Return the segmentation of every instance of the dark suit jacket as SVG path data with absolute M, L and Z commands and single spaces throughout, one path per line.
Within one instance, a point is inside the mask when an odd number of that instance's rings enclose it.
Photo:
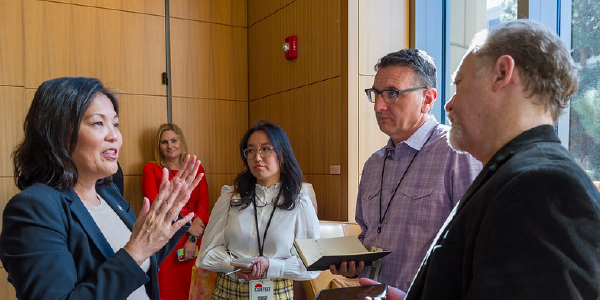
M 553 127 L 547 125 L 534 128 L 525 132 L 504 146 L 483 169 L 448 220 L 449 224 L 439 234 L 424 261 L 407 295 L 406 300 L 424 299 L 600 299 L 600 195 L 588 176 L 575 162 L 556 136 Z
M 151 266 L 146 274 L 123 248 L 114 252 L 74 190 L 60 191 L 43 184 L 34 184 L 12 198 L 6 206 L 3 215 L 3 225 L 0 237 L 0 258 L 9 276 L 9 280 L 15 288 L 17 297 L 21 299 L 126 299 L 128 295 L 144 284 L 151 299 L 159 299 L 157 272 L 157 266 L 165 258 L 188 228 L 187 225 L 176 233 L 166 246 L 151 258 Z M 97 186 L 97 191 L 115 211 L 130 230 L 135 222 L 136 217 L 129 204 L 124 200 L 115 185 L 105 187 Z

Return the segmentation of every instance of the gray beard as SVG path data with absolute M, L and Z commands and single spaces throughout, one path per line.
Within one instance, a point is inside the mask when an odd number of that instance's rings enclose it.
M 450 147 L 458 153 L 463 154 L 467 152 L 463 150 L 464 149 L 461 149 L 459 145 L 459 141 L 463 136 L 462 128 L 459 127 L 461 126 L 455 125 L 453 123 L 450 130 L 447 135 L 447 142 Z

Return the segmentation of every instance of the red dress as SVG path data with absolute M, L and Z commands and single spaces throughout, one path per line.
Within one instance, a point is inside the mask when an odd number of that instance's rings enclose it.
M 182 248 L 189 235 L 185 234 L 174 249 L 159 267 L 158 280 L 159 278 L 160 297 L 164 300 L 188 300 L 191 281 L 191 271 L 195 263 L 195 259 L 183 262 L 179 262 L 177 258 L 177 250 Z M 202 220 L 205 224 L 208 223 L 209 215 L 208 211 L 209 205 L 208 185 L 204 176 L 198 185 L 192 192 L 187 206 L 182 207 L 181 214 L 185 216 L 191 211 Z M 151 162 L 145 164 L 142 177 L 142 183 L 143 195 L 152 202 L 158 193 L 158 189 L 162 179 L 162 168 L 155 163 Z M 169 179 L 172 179 L 178 170 L 169 171 Z M 201 165 L 197 174 L 204 173 L 204 169 Z M 197 242 L 198 247 L 200 247 L 200 237 Z

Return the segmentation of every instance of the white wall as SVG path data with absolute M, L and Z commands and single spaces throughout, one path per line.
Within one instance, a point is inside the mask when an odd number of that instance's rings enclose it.
M 354 221 L 356 198 L 361 173 L 364 164 L 371 154 L 386 144 L 389 137 L 380 131 L 375 118 L 372 104 L 367 101 L 364 90 L 371 87 L 375 76 L 374 66 L 380 57 L 388 53 L 408 47 L 409 43 L 408 35 L 409 21 L 409 5 L 408 0 L 360 0 L 356 1 L 349 1 L 348 6 L 348 48 L 348 78 L 349 82 L 348 129 L 349 172 L 348 197 L 348 221 Z

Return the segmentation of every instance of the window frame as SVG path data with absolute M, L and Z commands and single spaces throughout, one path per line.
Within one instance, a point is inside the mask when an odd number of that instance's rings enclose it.
M 434 60 L 438 69 L 438 98 L 431 111 L 434 116 L 443 124 L 448 124 L 444 107 L 449 98 L 451 76 L 449 51 L 450 47 L 450 0 L 410 0 L 411 18 L 410 22 L 411 26 L 410 47 L 426 51 Z M 530 19 L 538 21 L 556 31 L 567 47 L 571 48 L 571 26 L 572 0 L 557 0 L 553 1 L 543 0 L 518 0 L 518 14 L 526 16 Z M 556 131 L 563 145 L 568 149 L 569 137 L 570 108 L 567 107 L 557 121 Z
M 426 51 L 433 59 L 437 68 L 438 97 L 431 110 L 432 115 L 443 124 L 448 124 L 444 107 L 445 104 L 450 95 L 448 95 L 450 78 L 449 62 L 450 60 L 449 56 L 450 42 L 449 38 L 450 32 L 449 14 L 450 0 L 410 0 L 411 17 L 410 47 Z

